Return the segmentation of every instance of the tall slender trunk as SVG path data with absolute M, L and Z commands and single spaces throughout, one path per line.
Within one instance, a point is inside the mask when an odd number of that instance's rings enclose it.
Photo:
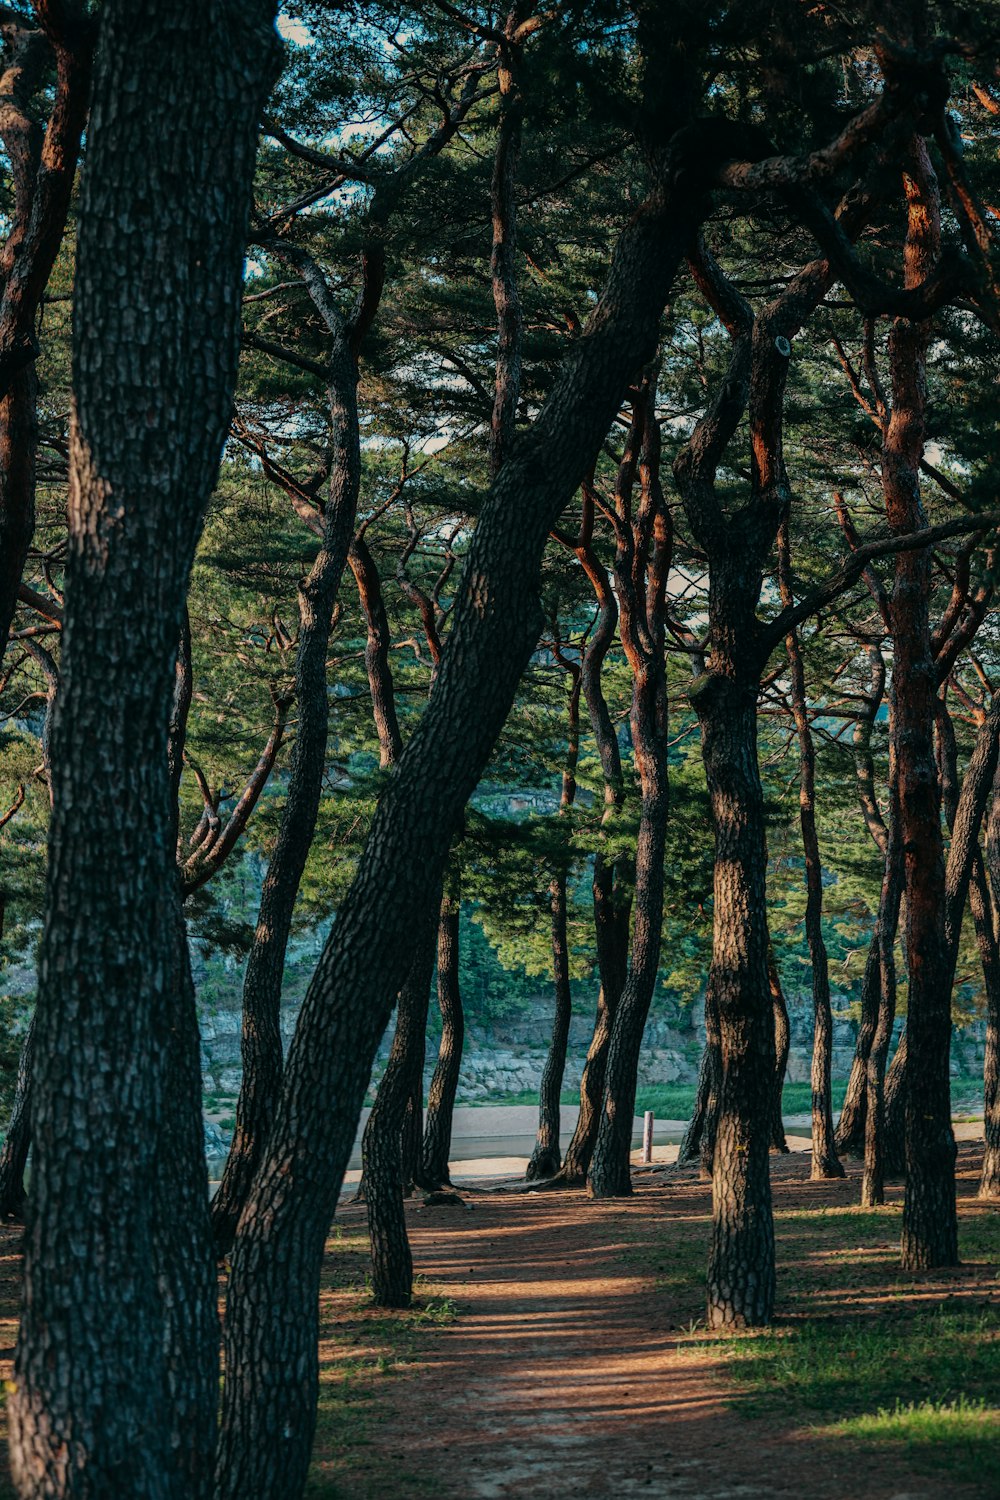
M 464 1015 L 459 977 L 459 952 L 460 894 L 454 881 L 442 897 L 437 938 L 437 991 L 442 1027 L 438 1058 L 429 1091 L 424 1130 L 419 1182 L 422 1187 L 434 1189 L 450 1184 L 449 1162 L 454 1106 L 458 1086 L 464 1039 Z
M 322 793 L 329 724 L 327 658 L 336 599 L 352 539 L 360 482 L 360 449 L 356 394 L 357 366 L 345 335 L 332 341 L 329 396 L 333 453 L 329 491 L 323 516 L 321 546 L 310 572 L 299 586 L 299 637 L 296 657 L 295 686 L 298 718 L 285 801 L 276 842 L 263 884 L 255 934 L 244 977 L 241 1040 L 242 1075 L 233 1138 L 220 1184 L 212 1204 L 212 1223 L 218 1253 L 228 1253 L 273 1121 L 283 1073 L 280 1011 L 285 959 L 296 899 L 311 844 Z
M 0 1157 L 0 1218 L 22 1220 L 26 1199 L 24 1176 L 28 1153 L 31 1143 L 31 1088 L 32 1056 L 35 1020 L 32 1015 L 20 1052 L 12 1111 Z
M 610 861 L 600 851 L 595 857 L 592 885 L 596 944 L 600 982 L 595 1023 L 581 1079 L 579 1112 L 576 1126 L 564 1157 L 558 1180 L 565 1185 L 580 1186 L 586 1181 L 598 1132 L 608 1053 L 614 1017 L 626 981 L 631 910 L 631 870 L 621 872 L 621 862 Z
M 832 1112 L 832 1026 L 828 958 L 822 928 L 822 868 L 815 812 L 815 749 L 809 720 L 802 649 L 795 629 L 786 636 L 793 716 L 799 743 L 800 821 L 805 864 L 806 888 L 805 932 L 810 959 L 813 997 L 814 1037 L 811 1070 L 811 1104 L 812 1126 L 811 1179 L 818 1180 L 842 1177 L 845 1173 L 836 1153 Z M 782 604 L 787 608 L 793 604 L 790 546 L 787 520 L 778 533 L 778 572 Z
M 789 1151 L 784 1130 L 782 1110 L 783 1090 L 790 1044 L 790 1027 L 788 1011 L 773 950 L 769 944 L 768 953 L 768 976 L 772 1002 L 774 1034 L 775 1062 L 771 1149 L 783 1155 Z
M 167 748 L 177 646 L 189 573 L 228 427 L 239 348 L 239 297 L 259 116 L 279 55 L 271 7 L 165 0 L 136 27 L 132 6 L 113 0 L 103 6 L 76 265 L 65 622 L 52 749 L 54 796 L 34 1050 L 32 1213 L 25 1244 L 25 1294 L 10 1410 L 12 1468 L 20 1495 L 40 1499 L 126 1494 L 139 1500 L 203 1495 L 208 1481 L 217 1395 L 217 1323 L 203 1218 L 207 1202 L 199 1100 L 189 1070 L 192 1006 L 178 1027 L 181 921 Z M 185 1197 L 164 1203 L 164 1151 Z M 191 1356 L 181 1387 L 176 1359 Z M 195 1178 L 194 1122 L 201 1170 Z
M 988 877 L 982 866 L 981 858 L 974 872 L 975 891 L 973 913 L 975 919 L 978 904 L 981 914 L 977 919 L 983 931 L 979 952 L 985 955 L 984 972 L 987 1005 L 984 1059 L 984 1159 L 978 1194 L 982 1198 L 1000 1198 L 1000 923 L 998 919 L 1000 883 L 1000 776 L 997 777 L 987 820 L 986 839 Z
M 526 1170 L 526 1179 L 531 1180 L 553 1177 L 561 1166 L 560 1128 L 560 1101 L 572 1011 L 572 1001 L 569 976 L 567 925 L 567 885 L 565 873 L 561 871 L 550 883 L 551 942 L 553 965 L 553 984 L 555 1003 L 552 1032 L 539 1089 L 539 1121 L 534 1149 Z
M 860 1200 L 863 1207 L 884 1203 L 884 1183 L 888 1159 L 885 1087 L 886 1064 L 895 1019 L 896 995 L 895 945 L 904 881 L 904 866 L 895 775 L 891 768 L 889 828 L 875 937 L 878 955 L 878 1007 L 876 1025 L 865 1062 L 864 1159 Z
M 539 1099 L 539 1122 L 534 1150 L 526 1170 L 527 1180 L 551 1177 L 558 1171 L 561 1163 L 560 1133 L 561 1119 L 561 1095 L 572 1013 L 567 926 L 567 879 L 565 867 L 562 863 L 550 883 L 549 894 L 553 983 L 555 1003 L 551 1039 L 540 1084 Z M 557 636 L 555 648 L 557 659 L 571 672 L 571 685 L 568 697 L 568 725 L 566 757 L 562 775 L 559 814 L 564 818 L 575 801 L 580 735 L 580 700 L 583 683 L 583 668 L 562 653 Z
M 868 1063 L 872 1044 L 877 1030 L 880 1000 L 880 953 L 879 930 L 881 907 L 869 943 L 861 986 L 859 1031 L 835 1137 L 835 1147 L 841 1156 L 864 1156 L 865 1146 Z
M 389 1057 L 364 1134 L 362 1155 L 371 1249 L 373 1299 L 378 1306 L 405 1307 L 411 1304 L 413 1275 L 412 1258 L 405 1226 L 404 1201 L 405 1181 L 402 1146 L 403 1130 L 418 1071 L 422 1074 L 423 1048 L 434 959 L 436 923 L 431 916 L 415 934 L 412 964 L 399 994 L 396 1026 Z
M 666 590 L 672 553 L 672 531 L 660 484 L 660 431 L 656 408 L 657 367 L 645 376 L 633 399 L 633 421 L 616 488 L 617 516 L 615 570 L 623 645 L 633 678 L 630 718 L 635 764 L 640 786 L 641 806 L 636 852 L 634 906 L 628 975 L 612 1024 L 600 1121 L 587 1186 L 593 1197 L 621 1196 L 631 1193 L 630 1155 L 638 1063 L 644 1029 L 655 985 L 661 951 L 666 833 L 669 797 L 668 758 L 668 704 L 664 651 Z M 631 493 L 636 463 L 640 482 L 640 498 L 633 517 Z

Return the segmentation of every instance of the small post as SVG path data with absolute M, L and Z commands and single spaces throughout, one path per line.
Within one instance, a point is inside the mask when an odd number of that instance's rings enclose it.
M 652 1159 L 654 1114 L 646 1110 L 644 1117 L 642 1156 L 642 1164 L 650 1164 Z

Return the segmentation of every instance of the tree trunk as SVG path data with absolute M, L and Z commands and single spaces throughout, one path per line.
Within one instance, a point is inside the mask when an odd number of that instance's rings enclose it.
M 600 981 L 596 1019 L 581 1079 L 578 1121 L 563 1160 L 558 1179 L 565 1186 L 581 1186 L 586 1182 L 598 1132 L 608 1053 L 614 1017 L 626 981 L 631 909 L 631 882 L 628 874 L 617 876 L 621 862 L 610 862 L 599 852 L 595 858 L 592 888 L 593 894 L 596 944 Z
M 879 997 L 876 1027 L 865 1063 L 866 1094 L 863 1113 L 865 1128 L 861 1206 L 874 1206 L 884 1202 L 884 1183 L 888 1162 L 885 1082 L 887 1057 L 895 1019 L 896 995 L 895 945 L 904 880 L 903 852 L 900 839 L 900 823 L 894 770 L 890 769 L 891 811 L 875 940 L 878 944 L 879 964 L 877 991 Z
M 768 946 L 768 978 L 772 1001 L 775 1054 L 774 1095 L 772 1124 L 771 1149 L 780 1154 L 787 1154 L 789 1150 L 785 1136 L 782 1111 L 783 1089 L 790 1043 L 790 1028 L 788 1012 L 772 947 Z
M 550 887 L 551 935 L 555 1005 L 552 1033 L 539 1090 L 539 1122 L 534 1149 L 526 1170 L 527 1181 L 553 1177 L 561 1165 L 560 1132 L 560 1101 L 572 1011 L 567 936 L 567 897 L 565 872 L 552 879 Z
M 539 563 L 548 532 L 592 465 L 616 413 L 628 378 L 653 354 L 659 317 L 699 210 L 678 194 L 657 193 L 623 231 L 602 297 L 530 430 L 523 433 L 480 509 L 452 615 L 454 621 L 431 700 L 379 804 L 355 879 L 340 909 L 303 1004 L 268 1148 L 241 1221 L 232 1263 L 225 1330 L 226 1378 L 217 1480 L 219 1500 L 292 1500 L 305 1483 L 315 1419 L 318 1278 L 325 1240 L 350 1152 L 374 1052 L 409 964 L 410 934 L 428 915 L 433 874 L 441 870 L 462 813 L 493 747 L 541 628 Z
M 905 1121 L 907 1086 L 907 1032 L 905 1028 L 900 1034 L 893 1060 L 886 1071 L 884 1089 L 885 1129 L 885 1175 L 899 1177 L 906 1171 L 905 1143 Z
M 373 1299 L 378 1306 L 408 1307 L 412 1299 L 412 1258 L 405 1226 L 404 1199 L 405 1180 L 402 1147 L 403 1132 L 417 1076 L 422 1074 L 429 994 L 434 962 L 435 923 L 425 921 L 425 931 L 417 931 L 410 970 L 399 995 L 396 1026 L 391 1050 L 364 1133 L 362 1149 L 363 1172 L 371 1247 Z
M 259 114 L 278 60 L 272 7 L 166 0 L 137 27 L 131 6 L 111 0 L 103 8 L 76 263 L 68 550 L 60 690 L 53 729 L 54 798 L 34 1050 L 32 1214 L 25 1245 L 25 1298 L 10 1402 L 12 1470 L 23 1497 L 128 1495 L 136 1500 L 203 1494 L 208 1480 L 217 1391 L 215 1303 L 207 1274 L 187 1280 L 177 1239 L 188 1235 L 186 1253 L 198 1257 L 203 1226 L 184 1217 L 200 1191 L 205 1205 L 203 1141 L 199 1185 L 187 1148 L 168 1167 L 185 1177 L 186 1197 L 164 1206 L 163 1153 L 193 1130 L 194 1099 L 184 1092 L 185 1120 L 168 1120 L 175 1101 L 180 916 L 167 753 L 175 661 L 189 571 L 228 427 L 238 358 L 239 298 Z M 179 1391 L 175 1356 L 200 1350 Z M 212 1358 L 201 1345 L 212 1325 Z
M 21 1046 L 12 1112 L 0 1158 L 0 1219 L 22 1220 L 26 1199 L 24 1175 L 28 1153 L 31 1143 L 31 1080 L 34 1020 L 33 1016 Z
M 814 1040 L 811 1069 L 811 1106 L 812 1126 L 811 1179 L 820 1180 L 842 1177 L 845 1173 L 836 1153 L 832 1112 L 832 1020 L 827 952 L 822 930 L 822 868 L 815 812 L 815 749 L 808 715 L 805 677 L 801 646 L 795 629 L 786 638 L 791 686 L 791 699 L 800 752 L 800 822 L 805 865 L 807 895 L 804 925 L 811 966 L 814 1019 Z M 778 570 L 782 603 L 786 607 L 793 605 L 790 548 L 787 520 L 778 531 Z
M 720 1022 L 722 1074 L 713 1163 L 713 1224 L 708 1273 L 708 1317 L 710 1326 L 757 1326 L 770 1320 L 774 1295 L 774 1244 L 768 1157 L 773 1124 L 774 1026 L 767 967 L 766 852 L 763 797 L 757 758 L 756 729 L 757 690 L 718 673 L 701 679 L 693 702 L 702 726 L 703 752 L 715 831 L 714 924 L 710 983 Z
M 1000 1198 L 1000 948 L 997 941 L 996 911 L 981 855 L 975 861 L 970 889 L 970 903 L 983 970 L 986 1005 L 986 1031 L 984 1055 L 984 1157 L 978 1192 L 979 1199 L 991 1200 Z M 997 814 L 991 814 L 991 822 L 996 826 Z
M 299 587 L 300 623 L 295 675 L 298 720 L 285 801 L 276 842 L 263 884 L 256 930 L 244 977 L 241 1043 L 242 1076 L 233 1138 L 220 1185 L 212 1204 L 213 1231 L 218 1254 L 228 1254 L 273 1120 L 284 1072 L 280 1012 L 286 950 L 297 896 L 313 836 L 322 793 L 329 724 L 327 657 L 337 595 L 352 540 L 360 482 L 360 446 L 356 395 L 357 366 L 345 336 L 332 341 L 329 394 L 333 452 L 329 492 L 324 510 L 322 544 L 309 574 Z
M 639 1053 L 658 971 L 662 934 L 665 847 L 669 797 L 669 726 L 665 658 L 665 598 L 672 554 L 672 530 L 660 483 L 661 440 L 656 408 L 657 367 L 645 375 L 633 398 L 633 417 L 615 491 L 617 513 L 615 571 L 623 646 L 633 678 L 630 720 L 635 767 L 640 785 L 641 807 L 636 851 L 634 911 L 628 975 L 612 1024 L 600 1121 L 588 1179 L 589 1192 L 596 1198 L 631 1194 L 630 1154 Z M 633 517 L 631 494 L 637 464 L 641 496 Z
M 449 1161 L 454 1107 L 459 1079 L 464 1040 L 464 1016 L 459 977 L 459 942 L 460 898 L 456 888 L 444 894 L 441 905 L 437 944 L 437 991 L 442 1023 L 442 1030 L 437 1063 L 429 1091 L 424 1130 L 419 1186 L 433 1190 L 450 1184 Z
M 864 1156 L 865 1144 L 868 1061 L 878 1022 L 880 999 L 879 979 L 880 971 L 879 927 L 881 916 L 881 906 L 868 950 L 861 988 L 861 1012 L 859 1028 L 851 1069 L 835 1137 L 835 1147 L 840 1155 Z

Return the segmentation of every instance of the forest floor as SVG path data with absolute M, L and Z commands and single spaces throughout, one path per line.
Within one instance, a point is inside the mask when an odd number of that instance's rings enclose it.
M 730 1337 L 707 1334 L 703 1324 L 703 1276 L 711 1197 L 692 1169 L 639 1169 L 631 1199 L 595 1204 L 581 1191 L 462 1190 L 465 1207 L 428 1207 L 417 1197 L 406 1209 L 418 1280 L 415 1307 L 393 1314 L 370 1305 L 364 1209 L 343 1205 L 331 1237 L 322 1290 L 321 1401 L 309 1500 L 467 1500 L 660 1497 L 664 1500 L 940 1500 L 984 1500 L 1000 1491 L 1000 1208 L 975 1201 L 979 1149 L 968 1142 L 959 1148 L 960 1268 L 906 1275 L 897 1268 L 902 1188 L 893 1186 L 884 1209 L 859 1210 L 857 1166 L 842 1183 L 810 1183 L 805 1153 L 772 1159 L 779 1274 L 777 1323 L 773 1332 Z M 9 1376 L 16 1326 L 20 1232 L 0 1228 L 0 1378 Z M 12 1494 L 4 1474 L 0 1498 Z

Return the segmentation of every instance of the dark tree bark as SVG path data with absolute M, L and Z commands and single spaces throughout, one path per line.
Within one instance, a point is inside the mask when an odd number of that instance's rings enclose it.
M 929 622 L 932 561 L 927 548 L 898 555 L 890 604 L 894 649 L 892 689 L 893 731 L 906 876 L 908 969 L 909 973 L 907 1083 L 905 1116 L 907 1183 L 902 1236 L 902 1264 L 907 1269 L 953 1264 L 958 1260 L 954 1175 L 955 1147 L 951 1126 L 949 1065 L 951 984 L 945 932 L 945 874 L 940 818 L 940 801 L 933 742 L 936 685 Z M 913 532 L 926 524 L 920 501 L 919 472 L 925 437 L 925 370 L 929 331 L 927 324 L 896 318 L 889 339 L 892 410 L 883 436 L 882 479 L 887 521 L 892 532 Z M 904 179 L 908 210 L 903 276 L 907 287 L 918 285 L 934 267 L 941 249 L 937 186 L 924 142 L 914 137 Z
M 873 986 L 878 997 L 875 1029 L 865 1059 L 865 1095 L 862 1116 L 864 1123 L 864 1165 L 861 1188 L 861 1206 L 873 1206 L 884 1202 L 884 1184 L 887 1167 L 887 1141 L 885 1079 L 887 1057 L 895 1019 L 896 991 L 895 945 L 904 881 L 904 868 L 894 756 L 890 758 L 890 805 L 888 831 L 878 915 L 872 946 L 877 952 L 877 978 Z
M 534 1149 L 526 1170 L 526 1180 L 552 1178 L 561 1166 L 561 1095 L 572 1013 L 567 926 L 567 880 L 565 868 L 559 868 L 553 877 L 549 889 L 554 996 L 555 1000 L 552 1034 L 540 1084 L 539 1099 L 539 1122 Z M 571 685 L 568 700 L 567 748 L 560 795 L 560 815 L 564 816 L 575 800 L 580 731 L 580 699 L 582 688 L 582 667 L 566 657 L 559 644 L 557 627 L 553 621 L 556 657 L 570 673 Z
M 787 1007 L 772 947 L 768 948 L 768 976 L 772 1002 L 775 1056 L 774 1093 L 771 1141 L 771 1149 L 783 1155 L 789 1151 L 785 1136 L 782 1113 L 782 1097 L 790 1043 L 790 1025 Z
M 138 28 L 129 6 L 111 0 L 103 7 L 76 266 L 67 579 L 60 690 L 53 730 L 54 798 L 33 1068 L 34 1167 L 25 1256 L 25 1297 L 10 1405 L 12 1466 L 20 1495 L 38 1497 L 115 1495 L 160 1497 L 202 1494 L 210 1467 L 217 1389 L 217 1321 L 211 1275 L 199 1081 L 173 1063 L 182 1049 L 190 1058 L 190 1013 L 179 1017 L 181 923 L 167 752 L 176 653 L 188 576 L 228 425 L 238 357 L 239 296 L 259 112 L 279 59 L 271 7 L 166 1 Z M 185 1191 L 166 1216 L 161 1180 L 165 1152 Z M 184 1274 L 187 1255 L 202 1261 L 201 1275 Z M 176 1360 L 192 1356 L 179 1390 Z
M 311 569 L 299 588 L 299 633 L 295 672 L 295 696 L 298 707 L 296 734 L 279 831 L 262 889 L 256 930 L 244 977 L 241 1045 L 242 1077 L 232 1143 L 220 1184 L 212 1204 L 212 1224 L 218 1254 L 228 1253 L 274 1116 L 283 1070 L 280 1010 L 285 958 L 295 904 L 318 815 L 326 758 L 329 718 L 326 663 L 336 599 L 352 540 L 360 482 L 360 452 L 356 394 L 358 371 L 348 331 L 331 298 L 316 290 L 326 314 L 331 343 L 329 396 L 332 453 L 329 490 L 321 523 L 321 546 Z
M 450 1185 L 449 1161 L 453 1118 L 464 1040 L 464 1015 L 459 978 L 459 939 L 460 897 L 456 882 L 451 882 L 442 898 L 437 937 L 437 993 L 442 1025 L 438 1057 L 428 1096 L 420 1168 L 419 1185 L 430 1190 Z
M 806 878 L 805 932 L 810 958 L 813 1000 L 814 1036 L 811 1072 L 812 1118 L 811 1179 L 818 1180 L 842 1177 L 845 1173 L 836 1153 L 832 1109 L 832 1019 L 827 952 L 822 930 L 822 868 L 815 809 L 815 749 L 808 714 L 805 675 L 801 646 L 796 629 L 786 636 L 792 711 L 799 743 L 800 819 Z M 793 605 L 790 546 L 787 521 L 782 524 L 778 536 L 778 574 L 782 604 L 787 608 Z
M 718 1008 L 713 992 L 710 975 L 706 992 L 705 1011 L 706 1040 L 699 1067 L 694 1111 L 679 1151 L 678 1164 L 699 1164 L 701 1176 L 706 1180 L 711 1180 L 722 1078 L 721 1035 Z
M 611 860 L 600 849 L 594 859 L 592 886 L 596 950 L 600 984 L 595 1022 L 581 1079 L 579 1117 L 557 1178 L 560 1185 L 579 1186 L 585 1184 L 596 1142 L 613 1019 L 626 980 L 632 897 L 630 861 L 621 856 Z M 598 609 L 597 620 L 581 663 L 581 685 L 601 763 L 604 782 L 603 837 L 610 832 L 624 802 L 624 788 L 619 743 L 602 688 L 602 667 L 618 626 L 618 604 L 607 572 L 593 545 L 595 498 L 589 479 L 584 485 L 581 525 L 576 537 L 556 532 L 557 537 L 575 553 L 593 587 Z
M 24 1174 L 31 1141 L 31 1081 L 34 1015 L 26 1033 L 20 1052 L 12 1111 L 0 1157 L 0 1218 L 22 1221 L 26 1200 Z
M 424 917 L 424 931 L 416 931 L 411 967 L 398 998 L 396 1027 L 390 1054 L 363 1137 L 362 1156 L 371 1250 L 373 1300 L 379 1306 L 406 1307 L 412 1302 L 412 1258 L 405 1226 L 404 1201 L 405 1179 L 402 1146 L 404 1126 L 413 1095 L 418 1069 L 422 1076 L 423 1048 L 434 959 L 435 920 Z
M 656 409 L 656 374 L 648 374 L 633 397 L 633 420 L 615 494 L 615 569 L 622 642 L 633 678 L 630 724 L 641 799 L 636 855 L 633 921 L 628 974 L 612 1023 L 598 1134 L 587 1180 L 591 1195 L 600 1198 L 631 1194 L 630 1156 L 638 1059 L 659 963 L 663 906 L 663 869 L 668 808 L 668 710 L 665 663 L 665 598 L 672 548 L 670 521 L 660 485 L 660 434 Z M 637 464 L 641 497 L 633 515 L 631 494 Z
M 505 719 L 519 679 L 540 632 L 539 563 L 547 534 L 594 462 L 632 372 L 653 356 L 660 313 L 699 209 L 681 195 L 657 191 L 622 234 L 604 292 L 586 331 L 575 345 L 531 431 L 524 433 L 481 508 L 453 611 L 454 621 L 431 700 L 379 804 L 359 871 L 340 911 L 304 1002 L 269 1145 L 241 1223 L 231 1272 L 225 1334 L 227 1376 L 217 1480 L 220 1500 L 251 1493 L 260 1500 L 298 1495 L 305 1480 L 315 1417 L 318 1276 L 326 1233 L 339 1191 L 375 1049 L 409 962 L 407 935 L 427 916 L 431 873 L 441 869 L 464 807 Z
M 1000 889 L 1000 777 L 995 785 L 987 821 L 987 876 L 980 859 L 974 869 L 973 916 L 977 923 L 977 939 L 981 928 L 980 952 L 983 959 L 987 1006 L 984 1060 L 984 1159 L 978 1194 L 980 1198 L 1000 1199 L 1000 948 L 997 893 Z
M 51 0 L 40 0 L 34 7 L 39 29 L 10 9 L 0 23 L 6 53 L 0 78 L 0 134 L 10 166 L 13 201 L 10 229 L 0 257 L 0 519 L 0 658 L 6 646 L 24 565 L 34 532 L 37 429 L 36 316 L 63 237 L 88 105 L 93 27 L 83 15 Z M 45 128 L 28 114 L 50 53 L 55 62 L 56 82 L 53 109 Z

